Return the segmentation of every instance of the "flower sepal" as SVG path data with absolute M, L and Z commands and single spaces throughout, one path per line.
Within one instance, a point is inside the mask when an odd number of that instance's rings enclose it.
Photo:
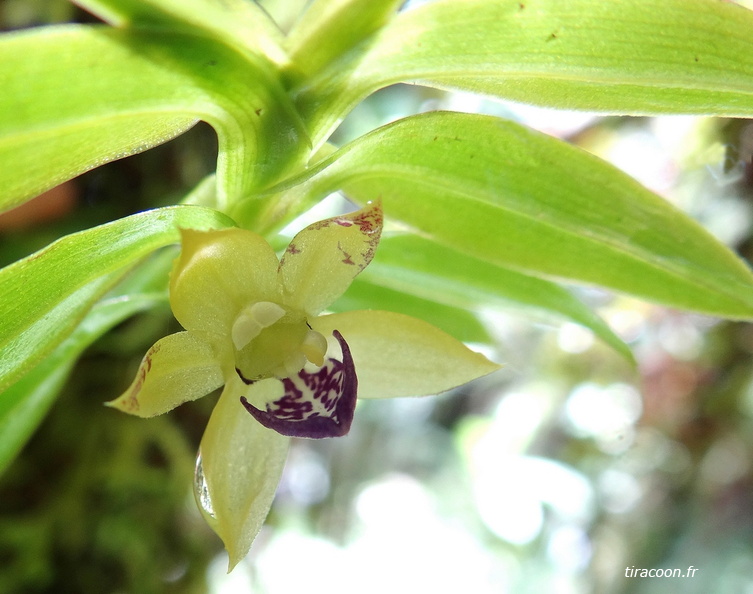
M 225 382 L 219 362 L 215 358 L 213 347 L 199 336 L 189 332 L 181 332 L 163 337 L 153 345 L 143 358 L 135 378 L 130 386 L 122 395 L 105 404 L 127 413 L 142 417 L 152 417 L 169 411 L 183 403 L 203 397 L 222 386 Z

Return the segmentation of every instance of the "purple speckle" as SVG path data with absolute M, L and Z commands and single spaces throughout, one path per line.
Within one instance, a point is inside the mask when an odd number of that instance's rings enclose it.
M 336 330 L 332 333 L 342 348 L 342 361 L 330 357 L 321 368 L 311 374 L 303 369 L 294 376 L 283 379 L 284 395 L 279 399 L 267 404 L 266 411 L 262 411 L 249 403 L 245 397 L 241 397 L 241 402 L 248 412 L 263 425 L 283 435 L 294 437 L 319 438 L 343 436 L 349 432 L 355 410 L 357 393 L 357 379 L 353 362 L 349 347 L 340 332 Z

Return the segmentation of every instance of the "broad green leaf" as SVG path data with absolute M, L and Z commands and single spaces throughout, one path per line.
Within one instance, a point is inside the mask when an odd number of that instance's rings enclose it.
M 0 39 L 0 160 L 3 165 L 0 171 L 0 210 L 9 208 L 64 180 L 111 160 L 149 148 L 180 133 L 199 118 L 209 122 L 218 132 L 220 151 L 218 162 L 218 204 L 220 208 L 248 193 L 250 188 L 272 182 L 290 163 L 308 156 L 305 134 L 269 62 L 248 52 L 242 53 L 210 39 L 183 33 L 126 32 L 105 27 L 57 26 L 3 35 Z
M 345 294 L 329 308 L 333 313 L 363 309 L 378 309 L 390 311 L 422 319 L 443 330 L 461 341 L 491 344 L 495 342 L 486 328 L 475 315 L 465 309 L 444 305 L 432 299 L 424 299 L 402 291 L 395 290 L 370 282 L 362 274 L 354 280 Z M 379 265 L 375 261 L 370 267 Z
M 163 299 L 160 295 L 145 295 L 122 296 L 106 300 L 96 304 L 73 333 L 60 343 L 44 361 L 18 381 L 0 393 L 0 474 L 4 471 L 29 438 L 41 421 L 68 377 L 76 361 L 85 348 L 111 328 L 133 314 L 146 309 Z
M 287 244 L 284 237 L 280 233 L 286 226 L 315 205 L 313 201 L 297 186 L 290 187 L 286 185 L 286 190 L 277 194 L 274 190 L 256 195 L 235 205 L 226 212 L 237 222 L 239 227 L 248 228 L 264 236 L 276 250 L 284 250 Z M 311 163 L 319 163 L 336 151 L 337 147 L 329 143 L 324 143 L 310 160 Z
M 311 196 L 324 196 L 339 188 L 360 202 L 381 198 L 386 218 L 399 221 L 415 232 L 485 262 L 540 277 L 606 287 L 671 306 L 732 318 L 753 318 L 753 275 L 741 260 L 694 221 L 620 171 L 584 151 L 510 122 L 486 116 L 450 113 L 431 113 L 401 120 L 370 133 L 340 150 L 313 171 L 305 186 Z
M 730 2 L 715 0 L 521 0 L 438 0 L 402 13 L 378 34 L 369 47 L 346 57 L 300 90 L 299 102 L 319 141 L 360 99 L 381 88 L 401 81 L 472 91 L 513 100 L 554 107 L 626 114 L 683 113 L 751 117 L 753 110 L 753 12 Z
M 471 310 L 486 306 L 498 306 L 509 309 L 521 309 L 527 314 L 543 318 L 573 321 L 588 328 L 622 355 L 632 360 L 632 354 L 626 345 L 600 318 L 568 291 L 558 285 L 465 255 L 429 240 L 414 235 L 400 235 L 382 238 L 374 263 L 363 274 L 365 281 L 447 305 Z
M 42 130 L 17 131 L 0 137 L 0 157 L 4 161 L 0 171 L 0 182 L 3 188 L 0 192 L 0 211 L 12 208 L 50 188 L 70 179 L 85 171 L 110 161 L 146 150 L 171 139 L 187 130 L 196 123 L 196 119 L 181 117 L 166 117 L 162 115 L 136 115 L 119 117 L 114 115 L 88 122 L 83 121 L 70 126 L 64 124 Z
M 120 27 L 145 28 L 164 28 L 172 31 L 203 32 L 224 43 L 232 43 L 239 47 L 253 52 L 262 53 L 274 61 L 283 64 L 288 60 L 281 46 L 284 38 L 279 30 L 257 3 L 249 0 L 72 0 L 77 4 L 111 24 Z
M 232 226 L 232 221 L 228 217 L 210 209 L 193 206 L 176 206 L 142 213 L 62 238 L 41 251 L 0 270 L 0 389 L 4 389 L 17 380 L 69 335 L 98 298 L 108 290 L 128 268 L 155 250 L 179 240 L 179 227 L 205 229 Z
M 58 344 L 73 332 L 91 306 L 120 279 L 127 270 L 117 270 L 93 279 L 85 285 L 71 287 L 61 295 L 53 295 L 38 309 L 34 303 L 26 303 L 25 285 L 32 284 L 31 299 L 38 297 L 40 290 L 33 291 L 34 286 L 43 286 L 46 280 L 44 274 L 33 279 L 22 273 L 18 278 L 26 282 L 17 283 L 9 282 L 0 288 L 3 301 L 0 307 L 6 316 L 0 324 L 3 330 L 0 340 L 0 390 L 4 389 L 21 377 Z M 13 286 L 12 292 L 4 290 Z
M 377 310 L 359 310 L 316 317 L 309 320 L 312 328 L 326 336 L 331 336 L 334 330 L 338 330 L 348 343 L 358 378 L 358 398 L 385 398 L 430 395 L 449 390 L 495 371 L 501 367 L 479 353 L 473 351 L 448 334 L 422 320 L 396 313 Z
M 346 53 L 385 24 L 404 0 L 314 0 L 293 27 L 286 39 L 286 45 L 295 67 L 308 76 L 319 71 L 335 59 Z
M 91 344 L 110 329 L 132 315 L 167 301 L 167 276 L 176 253 L 173 249 L 164 249 L 128 274 L 125 280 L 101 301 L 95 305 L 71 335 L 62 342 L 50 355 L 18 381 L 0 394 L 0 474 L 39 424 L 65 382 L 80 354 Z

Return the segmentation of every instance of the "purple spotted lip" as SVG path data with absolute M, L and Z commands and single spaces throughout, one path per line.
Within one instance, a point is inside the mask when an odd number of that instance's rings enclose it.
M 294 376 L 283 379 L 284 395 L 279 399 L 267 404 L 265 412 L 249 403 L 245 397 L 240 398 L 241 403 L 254 418 L 264 426 L 288 437 L 322 438 L 343 436 L 348 433 L 353 419 L 357 397 L 357 377 L 349 347 L 339 331 L 334 330 L 333 335 L 340 345 L 342 352 L 342 361 L 330 357 L 319 370 L 311 373 L 302 369 Z M 238 370 L 239 377 L 249 386 L 254 381 L 245 379 Z

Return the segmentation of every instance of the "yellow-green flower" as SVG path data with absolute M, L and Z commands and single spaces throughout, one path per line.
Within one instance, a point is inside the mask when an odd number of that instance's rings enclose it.
M 425 395 L 444 391 L 495 370 L 497 366 L 430 324 L 401 314 L 372 310 L 322 315 L 373 258 L 382 229 L 381 205 L 371 204 L 356 212 L 314 223 L 296 235 L 279 261 L 271 246 L 262 237 L 250 231 L 236 228 L 205 232 L 182 230 L 182 253 L 175 263 L 170 280 L 170 302 L 175 317 L 186 330 L 163 338 L 148 351 L 131 386 L 110 405 L 128 413 L 148 417 L 166 412 L 178 405 L 224 387 L 202 439 L 197 465 L 197 500 L 208 522 L 223 540 L 230 555 L 231 568 L 246 554 L 270 507 L 283 466 L 290 437 L 323 438 L 347 434 L 358 398 L 375 398 Z

